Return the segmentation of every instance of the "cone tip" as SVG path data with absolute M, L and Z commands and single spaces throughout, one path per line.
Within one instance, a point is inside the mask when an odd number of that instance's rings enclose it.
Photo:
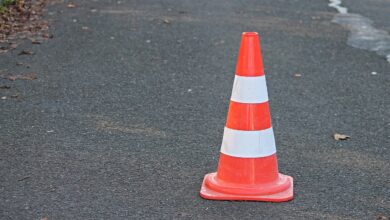
M 238 56 L 238 59 L 236 67 L 236 75 L 243 76 L 260 76 L 264 75 L 262 59 L 260 47 L 260 38 L 257 32 L 243 32 L 242 34 L 240 48 Z
M 259 35 L 258 34 L 257 32 L 244 32 L 243 31 L 242 36 L 247 37 L 251 37 L 251 36 L 255 37 Z

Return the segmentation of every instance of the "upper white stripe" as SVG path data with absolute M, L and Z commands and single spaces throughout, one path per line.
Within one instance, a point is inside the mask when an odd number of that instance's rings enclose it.
M 260 103 L 267 102 L 268 100 L 268 95 L 266 83 L 265 76 L 251 77 L 245 77 L 236 75 L 234 81 L 233 89 L 231 99 L 233 101 L 243 103 Z
M 273 128 L 257 131 L 248 131 L 236 130 L 225 127 L 221 149 L 221 153 L 232 156 L 236 157 L 247 158 L 253 158 L 264 157 L 272 155 L 276 153 L 276 149 L 274 137 Z

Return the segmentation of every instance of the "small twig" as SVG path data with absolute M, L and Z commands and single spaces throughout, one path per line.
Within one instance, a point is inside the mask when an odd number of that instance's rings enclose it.
M 30 178 L 30 176 L 25 176 L 27 177 L 24 177 L 18 180 L 19 181 L 23 181 Z

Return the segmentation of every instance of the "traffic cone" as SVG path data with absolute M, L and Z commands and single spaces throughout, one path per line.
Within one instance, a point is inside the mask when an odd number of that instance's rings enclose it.
M 268 96 L 260 48 L 259 38 L 257 32 L 244 32 L 242 36 L 236 72 L 222 144 L 220 154 L 220 158 L 217 172 L 208 174 L 204 178 L 200 192 L 200 196 L 206 199 L 217 200 L 245 200 L 279 202 L 287 201 L 293 199 L 293 178 L 279 173 L 278 168 L 274 136 L 269 109 Z

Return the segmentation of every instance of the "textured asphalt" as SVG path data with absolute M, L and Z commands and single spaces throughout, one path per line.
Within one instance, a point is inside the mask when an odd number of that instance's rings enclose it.
M 389 112 L 390 64 L 374 53 L 349 47 L 346 43 L 348 32 L 331 21 L 336 11 L 327 6 L 327 1 L 296 0 L 230 1 L 175 1 L 171 0 L 151 1 L 96 1 L 76 1 L 77 8 L 67 8 L 65 3 L 50 6 L 46 12 L 54 38 L 40 45 L 26 43 L 11 53 L 0 55 L 0 70 L 9 73 L 35 72 L 39 78 L 32 81 L 19 80 L 12 82 L 1 78 L 0 85 L 10 85 L 12 89 L 0 89 L 0 95 L 9 97 L 17 92 L 19 97 L 0 100 L 0 219 L 285 219 L 372 219 L 390 215 L 390 189 Z M 235 202 L 202 200 L 198 195 L 204 174 L 215 171 L 234 75 L 235 63 L 242 31 L 257 31 L 261 35 L 263 55 L 269 93 L 272 118 L 276 138 L 280 171 L 294 177 L 295 199 L 287 203 Z M 352 136 L 348 141 L 335 141 L 331 135 L 336 132 Z M 30 49 L 36 53 L 31 56 L 16 56 L 21 49 Z M 15 66 L 16 62 L 26 63 L 31 67 Z

